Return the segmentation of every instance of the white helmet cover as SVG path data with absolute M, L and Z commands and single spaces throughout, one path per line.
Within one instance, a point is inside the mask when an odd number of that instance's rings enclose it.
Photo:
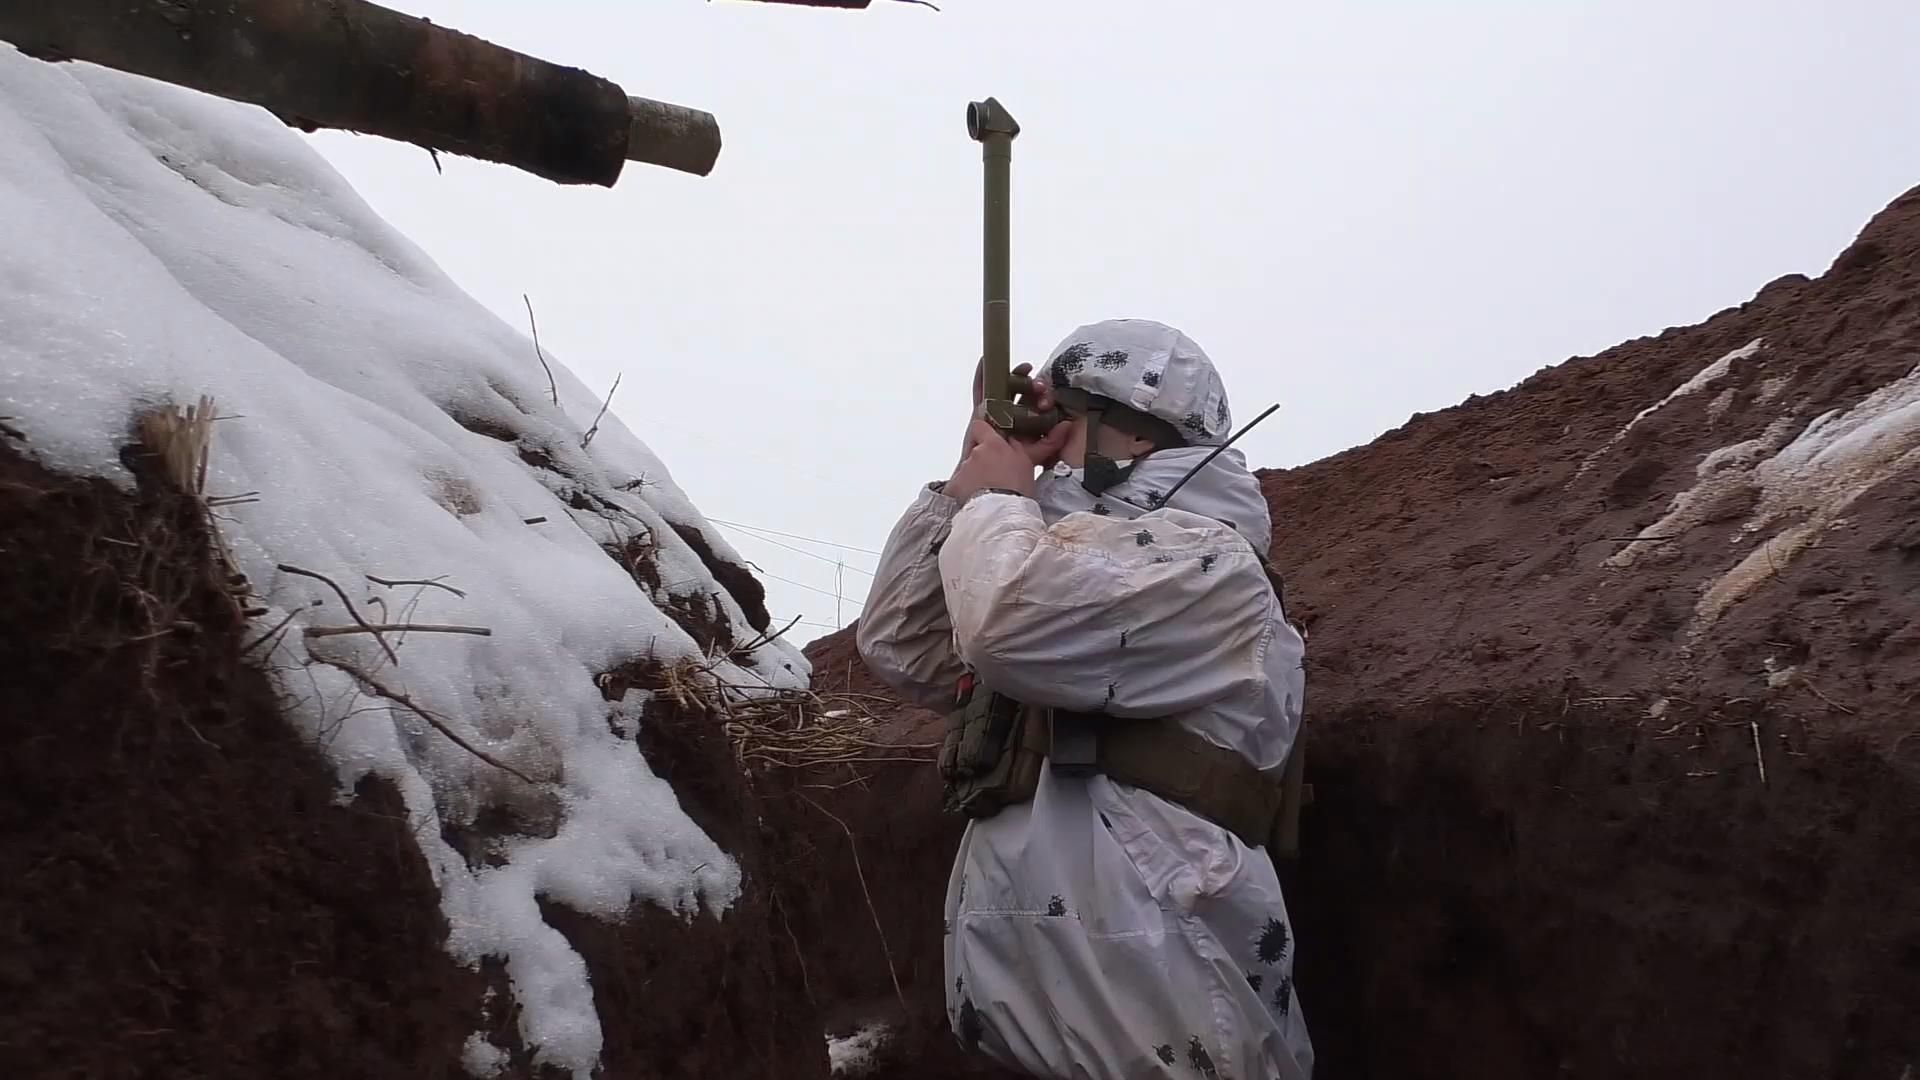
M 1191 445 L 1214 446 L 1225 441 L 1231 430 L 1232 419 L 1225 388 L 1213 364 L 1197 343 L 1180 331 L 1159 322 L 1141 319 L 1113 319 L 1080 327 L 1060 343 L 1037 375 L 1056 388 L 1078 388 L 1172 424 Z

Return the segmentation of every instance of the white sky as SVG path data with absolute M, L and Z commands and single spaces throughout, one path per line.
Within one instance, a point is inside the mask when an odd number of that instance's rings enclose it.
M 442 155 L 445 176 L 416 147 L 328 132 L 314 140 L 368 201 L 501 318 L 524 328 L 523 291 L 534 300 L 543 345 L 592 385 L 626 374 L 613 408 L 661 457 L 710 517 L 875 550 L 917 486 L 952 469 L 979 344 L 980 160 L 962 122 L 967 101 L 996 95 L 1024 126 L 1013 152 L 1014 354 L 1036 362 L 1077 324 L 1120 315 L 1160 319 L 1188 331 L 1220 365 L 1240 421 L 1278 400 L 1283 410 L 1241 442 L 1254 466 L 1293 466 L 1369 440 L 1413 414 L 1511 385 L 1542 367 L 1713 314 L 1785 272 L 1819 273 L 1874 212 L 1919 180 L 1920 3 L 1876 0 L 1816 4 L 1717 0 L 1311 4 L 1263 0 L 943 0 L 943 12 L 888 0 L 850 12 L 720 0 L 386 0 L 394 7 L 617 82 L 628 92 L 713 111 L 727 145 L 706 179 L 630 163 L 616 188 L 562 187 L 510 169 Z M 775 617 L 806 616 L 799 642 L 856 616 L 872 555 L 776 538 L 813 558 L 734 531 L 733 543 L 767 573 Z M 838 617 L 835 559 L 845 556 Z

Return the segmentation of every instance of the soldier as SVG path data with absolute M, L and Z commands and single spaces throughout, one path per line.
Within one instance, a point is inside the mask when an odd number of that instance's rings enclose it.
M 941 761 L 949 806 L 969 815 L 947 893 L 946 983 L 950 1023 L 965 1046 L 1043 1078 L 1309 1078 L 1313 1053 L 1292 979 L 1294 938 L 1267 842 L 1277 814 L 1280 770 L 1297 736 L 1303 700 L 1303 640 L 1286 619 L 1267 562 L 1270 516 L 1257 482 L 1234 449 L 1193 471 L 1230 433 L 1228 397 L 1211 362 L 1189 337 L 1156 321 L 1114 320 L 1083 327 L 1066 339 L 1031 381 L 1031 403 L 1065 418 L 1038 441 L 1011 440 L 976 416 L 952 477 L 924 488 L 891 533 L 858 631 L 858 649 L 876 675 L 914 702 L 951 711 Z

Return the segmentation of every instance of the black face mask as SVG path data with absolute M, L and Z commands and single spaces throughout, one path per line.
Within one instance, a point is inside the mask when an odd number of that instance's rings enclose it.
M 1137 463 L 1137 459 L 1123 466 L 1094 448 L 1097 444 L 1105 410 L 1104 406 L 1090 403 L 1086 413 L 1086 447 L 1082 477 L 1082 486 L 1093 495 L 1101 495 L 1111 488 L 1125 482 L 1131 475 Z
M 1139 458 L 1123 466 L 1097 449 L 1100 431 L 1104 423 L 1133 436 L 1148 439 L 1153 445 L 1142 457 L 1153 448 L 1185 445 L 1185 441 L 1172 426 L 1154 417 L 1117 405 L 1108 398 L 1071 387 L 1055 389 L 1056 401 L 1067 415 L 1082 414 L 1086 417 L 1085 453 L 1081 484 L 1089 492 L 1097 496 L 1126 481 L 1132 474 Z

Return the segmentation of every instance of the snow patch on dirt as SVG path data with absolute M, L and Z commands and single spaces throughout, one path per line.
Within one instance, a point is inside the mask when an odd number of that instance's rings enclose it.
M 469 1074 L 483 1080 L 501 1075 L 511 1062 L 508 1053 L 490 1042 L 482 1034 L 476 1033 L 469 1037 L 464 1047 L 462 1058 L 462 1064 Z
M 1665 546 L 1692 529 L 1704 524 L 1728 499 L 1737 498 L 1752 486 L 1752 472 L 1757 463 L 1776 450 L 1791 427 L 1791 419 L 1781 418 L 1770 425 L 1762 435 L 1711 451 L 1696 467 L 1696 485 L 1675 495 L 1663 517 L 1640 531 L 1635 539 L 1602 563 L 1610 569 L 1627 569 L 1666 552 Z
M 1734 362 L 1752 358 L 1764 344 L 1764 339 L 1757 338 L 1746 345 L 1732 351 L 1709 364 L 1657 402 L 1641 410 L 1599 449 L 1587 457 L 1576 472 L 1575 480 L 1584 474 L 1601 458 L 1621 442 L 1643 421 L 1672 402 L 1700 391 L 1726 375 Z
M 224 538 L 265 613 L 260 628 L 285 627 L 261 644 L 297 725 L 331 757 L 344 794 L 370 772 L 395 782 L 442 898 L 452 955 L 468 964 L 503 956 L 535 1063 L 590 1076 L 603 1040 L 585 961 L 541 915 L 536 897 L 611 920 L 643 902 L 690 917 L 724 911 L 741 892 L 740 866 L 685 814 L 672 790 L 608 721 L 618 707 L 604 700 L 595 676 L 637 658 L 697 662 L 731 686 L 804 687 L 810 670 L 796 649 L 762 641 L 750 655 L 708 654 L 664 609 L 696 603 L 747 642 L 749 619 L 681 533 L 700 532 L 720 562 L 745 563 L 700 516 L 653 453 L 612 415 L 583 443 L 601 399 L 551 357 L 557 404 L 529 339 L 492 316 L 378 217 L 304 141 L 267 112 L 81 63 L 47 64 L 0 47 L 0 407 L 38 461 L 61 472 L 131 484 L 118 455 L 141 411 L 210 395 L 218 407 L 207 485 L 210 495 L 259 494 L 221 511 Z M 282 564 L 327 576 L 370 621 L 484 626 L 491 637 L 416 632 L 308 637 L 306 631 L 354 624 L 335 589 Z M 449 841 L 490 811 L 526 825 L 489 838 L 485 859 Z M 638 536 L 649 543 L 660 585 L 648 587 L 606 552 Z M 442 727 L 506 766 L 507 772 L 453 743 Z M 494 1060 L 470 1045 L 469 1064 L 484 1069 Z M 436 583 L 381 585 L 368 576 Z
M 1829 530 L 1847 527 L 1842 514 L 1856 499 L 1887 479 L 1920 464 L 1920 366 L 1882 387 L 1846 410 L 1830 410 L 1811 421 L 1794 439 L 1781 443 L 1792 422 L 1778 419 L 1761 436 L 1712 451 L 1698 464 L 1695 485 L 1675 496 L 1666 514 L 1603 564 L 1614 569 L 1626 569 L 1656 555 L 1664 543 L 1708 521 L 1727 499 L 1757 494 L 1757 502 L 1733 540 L 1742 545 L 1776 523 L 1787 523 L 1760 542 L 1733 566 L 1708 584 L 1696 605 L 1694 633 L 1704 631 L 1759 584 L 1776 575 Z
M 1849 409 L 1830 411 L 1813 420 L 1796 439 L 1752 471 L 1762 493 L 1761 503 L 1742 530 L 1749 535 L 1783 519 L 1798 516 L 1802 519 L 1772 536 L 1709 587 L 1697 606 L 1698 624 L 1703 629 L 1830 529 L 1846 527 L 1841 515 L 1852 502 L 1888 478 L 1920 464 L 1920 366 L 1903 377 L 1875 391 Z
M 883 1024 L 873 1024 L 841 1037 L 828 1036 L 827 1044 L 831 1073 L 836 1076 L 856 1077 L 868 1074 L 877 1063 L 876 1053 L 891 1037 L 891 1029 Z

